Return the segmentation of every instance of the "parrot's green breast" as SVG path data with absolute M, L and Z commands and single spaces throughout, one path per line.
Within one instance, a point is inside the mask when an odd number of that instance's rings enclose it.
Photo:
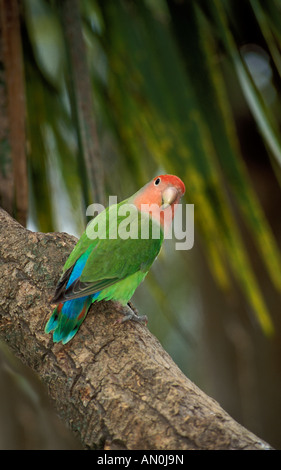
M 126 305 L 131 298 L 139 284 L 143 281 L 147 273 L 148 272 L 144 272 L 139 271 L 135 273 L 122 280 L 107 288 L 102 290 L 102 292 L 93 300 L 118 300 L 121 304 Z

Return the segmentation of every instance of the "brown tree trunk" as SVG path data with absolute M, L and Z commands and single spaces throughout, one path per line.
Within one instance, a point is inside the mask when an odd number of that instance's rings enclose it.
M 104 182 L 104 175 L 98 139 L 97 125 L 94 110 L 92 95 L 92 89 L 87 61 L 86 50 L 83 35 L 79 9 L 79 2 L 76 0 L 61 0 L 63 1 L 57 2 L 66 44 L 68 70 L 67 81 L 73 120 L 77 131 L 77 139 L 80 158 L 83 158 L 84 165 L 79 165 L 82 170 L 81 179 L 84 181 L 83 188 L 86 207 L 93 201 L 101 204 L 105 204 Z
M 1 150 L 0 173 L 0 203 L 8 212 L 16 217 L 18 221 L 24 225 L 26 224 L 28 203 L 28 191 L 27 168 L 25 147 L 26 143 L 25 126 L 25 99 L 24 76 L 22 50 L 20 26 L 20 14 L 18 0 L 0 0 L 0 63 L 4 69 L 1 70 L 0 97 L 0 146 Z
M 270 449 L 270 446 L 237 423 L 213 400 L 196 387 L 179 369 L 146 326 L 134 323 L 115 324 L 118 315 L 111 302 L 102 302 L 92 306 L 91 310 L 76 336 L 67 345 L 53 344 L 51 335 L 44 334 L 44 326 L 52 310 L 50 302 L 64 262 L 75 242 L 75 238 L 63 233 L 34 233 L 27 230 L 0 209 L 0 334 L 18 356 L 37 373 L 46 386 L 60 416 L 82 441 L 84 448 L 181 450 L 188 449 Z

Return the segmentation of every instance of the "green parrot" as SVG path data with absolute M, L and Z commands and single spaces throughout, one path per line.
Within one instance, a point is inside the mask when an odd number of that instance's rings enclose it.
M 90 222 L 64 265 L 63 272 L 55 291 L 53 302 L 58 304 L 46 325 L 45 330 L 46 334 L 53 331 L 53 341 L 65 344 L 73 338 L 86 316 L 90 306 L 94 302 L 102 300 L 109 300 L 118 301 L 123 307 L 124 317 L 122 321 L 131 320 L 142 321 L 147 318 L 136 315 L 131 308 L 127 305 L 139 284 L 142 282 L 159 252 L 166 232 L 169 228 L 173 220 L 176 207 L 185 192 L 184 183 L 177 177 L 173 175 L 161 175 L 156 177 L 132 196 L 118 204 L 109 206 Z

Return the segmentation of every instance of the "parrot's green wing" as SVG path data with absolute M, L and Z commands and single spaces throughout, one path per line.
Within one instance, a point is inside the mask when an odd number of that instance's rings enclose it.
M 65 263 L 63 269 L 63 273 L 56 287 L 56 291 L 52 300 L 54 303 L 60 301 L 66 288 L 69 279 L 72 273 L 74 267 L 77 261 L 88 251 L 92 251 L 99 242 L 98 236 L 95 236 L 95 227 L 99 227 L 101 233 L 106 234 L 106 228 L 108 225 L 109 211 L 115 210 L 113 205 L 108 207 L 100 213 L 93 219 L 88 224 L 87 228 L 78 241 Z
M 66 262 L 63 269 L 64 273 L 75 264 L 78 259 L 90 248 L 94 249 L 99 241 L 99 234 L 106 236 L 108 235 L 108 227 L 110 214 L 115 211 L 118 205 L 111 205 L 104 210 L 100 213 L 93 219 L 89 223 L 86 230 L 78 241 Z M 97 234 L 96 231 L 97 227 L 99 230 Z M 120 205 L 127 202 L 123 201 Z
M 63 292 L 63 296 L 60 300 L 68 300 L 96 293 L 118 282 L 139 271 L 146 273 L 155 259 L 159 252 L 163 241 L 163 233 L 158 224 L 152 220 L 150 216 L 146 213 L 138 212 L 134 205 L 135 210 L 131 212 L 129 220 L 126 214 L 117 216 L 117 238 L 111 238 L 107 237 L 98 239 L 93 247 L 80 277 L 74 282 Z M 142 237 L 145 233 L 147 238 Z M 141 227 L 146 227 L 143 231 Z M 106 232 L 108 236 L 108 228 Z
M 109 210 L 111 206 L 110 206 L 95 217 L 88 225 L 87 229 L 82 235 L 75 246 L 73 250 L 66 261 L 63 269 L 63 273 L 56 287 L 56 290 L 52 302 L 57 302 L 61 300 L 69 279 L 72 273 L 74 267 L 76 263 L 88 250 L 92 252 L 99 241 L 98 237 L 94 238 L 93 233 L 92 227 L 97 224 L 97 220 L 101 221 L 99 225 L 105 228 Z M 89 238 L 88 234 L 92 235 Z

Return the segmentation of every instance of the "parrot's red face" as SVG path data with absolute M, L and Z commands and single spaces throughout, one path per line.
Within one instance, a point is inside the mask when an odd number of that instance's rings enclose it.
M 166 229 L 173 220 L 175 208 L 180 201 L 185 192 L 185 186 L 181 179 L 173 175 L 159 175 L 141 189 L 137 194 L 134 203 L 140 211 L 144 210 L 147 211 L 145 206 L 149 205 L 153 208 L 148 211 L 151 213 L 152 217 L 159 221 L 161 225 L 165 226 Z

